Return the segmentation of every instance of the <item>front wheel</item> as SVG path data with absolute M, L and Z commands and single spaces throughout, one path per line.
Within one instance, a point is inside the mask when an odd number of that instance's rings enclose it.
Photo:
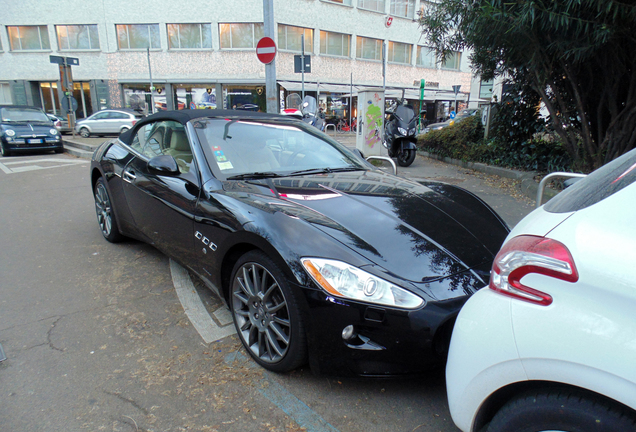
M 0 144 L 0 153 L 1 153 L 3 157 L 7 157 L 11 155 L 11 152 L 7 151 L 4 145 Z
M 87 128 L 83 127 L 79 130 L 79 134 L 83 137 L 86 138 L 90 137 L 90 132 Z
M 250 251 L 241 257 L 234 267 L 232 279 L 230 304 L 236 329 L 243 345 L 254 360 L 266 369 L 276 372 L 285 372 L 293 370 L 305 362 L 306 352 L 306 344 L 303 324 L 295 296 L 284 274 L 270 258 L 261 251 Z
M 572 432 L 590 431 L 599 432 L 636 431 L 636 418 L 630 413 L 603 400 L 575 391 L 555 389 L 551 391 L 535 391 L 524 394 L 510 401 L 496 414 L 488 427 L 486 432 L 540 432 L 549 431 Z
M 403 150 L 399 150 L 397 157 L 398 164 L 402 167 L 407 167 L 411 165 L 415 159 L 416 155 L 416 150 L 412 149 L 407 149 Z
M 103 178 L 99 178 L 95 184 L 94 193 L 95 206 L 98 223 L 103 236 L 107 241 L 114 243 L 121 241 L 124 237 L 120 233 L 110 197 Z

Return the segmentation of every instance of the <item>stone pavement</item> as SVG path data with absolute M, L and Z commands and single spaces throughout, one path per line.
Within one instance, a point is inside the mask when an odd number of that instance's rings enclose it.
M 406 168 L 398 166 L 398 176 L 416 181 L 421 180 L 431 180 L 444 182 L 459 186 L 472 192 L 489 204 L 512 227 L 527 214 L 535 208 L 536 182 L 532 179 L 532 175 L 518 171 L 496 168 L 481 164 L 470 164 L 470 168 L 461 162 L 448 160 L 442 161 L 436 159 L 425 153 L 420 152 L 412 165 Z M 89 159 L 97 146 L 109 137 L 82 138 L 78 135 L 74 138 L 70 135 L 64 135 L 65 151 L 75 156 Z M 352 148 L 355 148 L 355 133 L 333 133 L 329 134 L 342 144 Z M 381 168 L 391 172 L 392 168 L 387 164 Z

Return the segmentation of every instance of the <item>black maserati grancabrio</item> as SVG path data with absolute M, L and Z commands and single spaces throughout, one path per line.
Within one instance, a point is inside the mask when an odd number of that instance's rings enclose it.
M 230 308 L 240 340 L 257 363 L 272 371 L 288 371 L 308 362 L 315 373 L 385 376 L 419 372 L 444 362 L 456 314 L 470 295 L 488 283 L 491 262 L 509 231 L 505 223 L 490 207 L 471 193 L 452 185 L 435 182 L 414 182 L 385 173 L 366 162 L 357 151 L 351 151 L 318 130 L 290 117 L 242 111 L 187 110 L 157 113 L 142 120 L 118 138 L 103 143 L 93 154 L 91 177 L 99 226 L 105 238 L 113 243 L 127 236 L 148 242 L 197 274 Z

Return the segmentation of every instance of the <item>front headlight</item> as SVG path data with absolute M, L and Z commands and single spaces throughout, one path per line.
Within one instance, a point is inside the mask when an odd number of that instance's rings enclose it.
M 415 135 L 416 133 L 416 128 L 413 128 L 409 130 L 409 135 Z
M 6 136 L 11 137 L 15 136 L 15 131 L 11 129 L 7 129 L 5 132 Z
M 51 135 L 57 135 L 58 131 L 57 129 L 50 129 L 50 131 L 49 131 Z
M 348 299 L 407 309 L 415 309 L 420 307 L 425 303 L 423 299 L 408 291 L 394 285 L 363 270 L 340 261 L 318 258 L 302 258 L 301 261 L 304 267 L 318 285 L 331 295 Z
M 407 134 L 407 130 L 403 128 L 399 127 L 398 128 L 397 127 L 398 131 L 401 135 L 402 135 L 406 136 Z

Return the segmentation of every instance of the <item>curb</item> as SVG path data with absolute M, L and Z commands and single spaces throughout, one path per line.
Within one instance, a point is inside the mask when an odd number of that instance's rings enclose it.
M 65 152 L 74 156 L 84 159 L 91 159 L 94 151 L 94 147 L 86 144 L 74 141 L 68 140 L 63 140 L 64 148 Z
M 441 161 L 445 163 L 488 174 L 520 181 L 519 187 L 522 193 L 529 198 L 536 201 L 539 185 L 534 179 L 538 172 L 532 171 L 527 172 L 492 166 L 483 163 L 469 162 L 442 156 L 424 151 L 418 150 L 418 154 L 433 159 Z M 559 192 L 549 187 L 545 189 L 543 194 L 545 202 L 557 195 Z

